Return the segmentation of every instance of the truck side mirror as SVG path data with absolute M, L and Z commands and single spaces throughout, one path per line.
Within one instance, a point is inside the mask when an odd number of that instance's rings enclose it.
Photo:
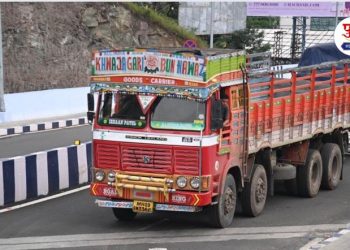
M 212 131 L 214 131 L 223 128 L 223 116 L 222 118 L 223 112 L 223 105 L 221 101 L 219 100 L 214 100 L 212 101 L 211 112 L 211 121 L 210 126 Z
M 95 113 L 94 110 L 94 97 L 93 93 L 88 93 L 87 96 L 88 107 L 87 118 L 89 123 L 91 124 L 93 121 Z
M 94 118 L 95 112 L 88 111 L 87 113 L 87 117 L 89 124 L 92 124 Z
M 88 107 L 88 111 L 94 111 L 94 95 L 92 93 L 88 93 L 87 95 Z

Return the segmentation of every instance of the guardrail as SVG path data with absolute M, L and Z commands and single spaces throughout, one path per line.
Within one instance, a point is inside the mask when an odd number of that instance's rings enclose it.
M 5 206 L 10 204 L 56 193 L 61 190 L 74 188 L 90 181 L 91 177 L 90 169 L 91 163 L 91 141 L 77 146 L 64 147 L 23 156 L 16 157 L 0 161 L 0 207 Z
M 48 130 L 74 126 L 84 125 L 88 123 L 86 117 L 82 117 L 78 118 L 70 119 L 54 121 L 46 122 L 42 122 L 38 123 L 19 126 L 15 126 L 6 128 L 0 128 L 0 137 L 2 136 L 6 136 L 10 135 L 27 133 L 32 132 Z

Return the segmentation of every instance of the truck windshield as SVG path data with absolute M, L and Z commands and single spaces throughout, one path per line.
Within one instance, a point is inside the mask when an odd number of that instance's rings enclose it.
M 155 129 L 165 129 L 186 130 L 199 131 L 204 128 L 205 120 L 205 104 L 190 100 L 170 98 L 166 97 L 157 97 L 152 109 L 151 120 L 151 127 Z
M 117 93 L 103 93 L 100 97 L 100 107 L 98 123 L 101 125 L 107 125 L 123 127 L 142 128 L 146 127 L 146 118 L 141 109 L 138 102 L 136 95 L 123 94 Z

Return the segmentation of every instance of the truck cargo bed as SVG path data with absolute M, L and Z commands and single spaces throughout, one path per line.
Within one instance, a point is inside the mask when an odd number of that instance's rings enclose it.
M 329 133 L 338 128 L 346 128 L 350 127 L 350 84 L 348 83 L 349 75 L 348 64 L 330 65 L 328 70 L 311 69 L 308 74 L 301 74 L 293 70 L 291 79 L 281 78 L 275 78 L 273 72 L 270 72 L 264 76 L 252 77 L 248 80 L 249 97 L 249 116 L 248 120 L 249 128 L 249 153 L 253 153 L 258 151 L 263 148 L 273 148 L 311 138 L 317 134 L 324 134 Z

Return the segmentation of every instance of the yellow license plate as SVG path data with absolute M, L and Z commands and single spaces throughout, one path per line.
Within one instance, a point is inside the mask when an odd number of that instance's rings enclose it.
M 145 213 L 152 213 L 153 211 L 153 202 L 143 201 L 137 201 L 137 200 L 133 202 L 133 210 L 134 212 Z

